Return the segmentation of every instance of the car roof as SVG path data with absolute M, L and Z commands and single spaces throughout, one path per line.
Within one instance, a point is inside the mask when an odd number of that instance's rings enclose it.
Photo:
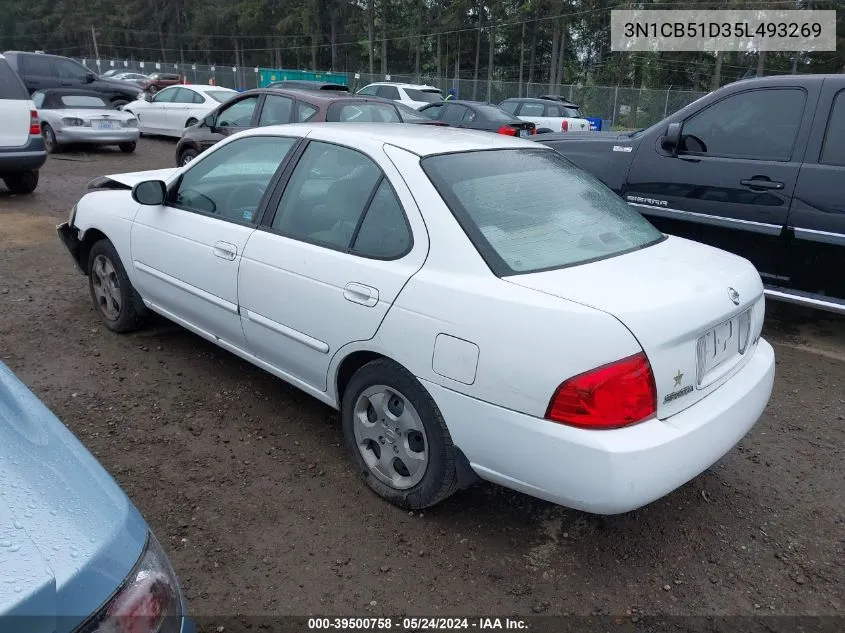
M 242 132 L 236 136 L 269 135 L 306 137 L 310 139 L 347 144 L 352 147 L 376 149 L 385 145 L 392 145 L 422 157 L 438 154 L 479 150 L 529 148 L 537 149 L 540 144 L 530 141 L 488 132 L 436 126 L 407 125 L 394 123 L 295 123 L 275 126 L 259 127 Z
M 359 95 L 351 92 L 335 91 L 317 91 L 290 87 L 282 88 L 265 87 L 265 88 L 250 89 L 241 93 L 242 95 L 255 94 L 278 94 L 301 100 L 308 102 L 324 104 L 340 101 L 363 102 L 368 102 L 390 104 L 395 104 L 392 100 L 366 95 Z
M 421 90 L 435 90 L 439 92 L 443 92 L 435 86 L 428 85 L 424 84 L 414 84 L 398 82 L 389 82 L 385 81 L 383 82 L 373 82 L 366 85 L 380 85 L 393 86 Z
M 179 87 L 192 89 L 199 92 L 219 91 L 220 90 L 227 91 L 231 91 L 233 94 L 238 92 L 233 89 L 221 86 L 213 86 L 201 84 L 175 84 L 177 85 L 167 87 L 162 89 L 162 91 L 172 88 Z

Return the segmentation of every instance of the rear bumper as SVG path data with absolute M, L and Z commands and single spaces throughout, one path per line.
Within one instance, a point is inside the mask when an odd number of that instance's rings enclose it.
M 100 130 L 81 128 L 64 128 L 55 131 L 58 143 L 114 144 L 130 142 L 136 142 L 140 135 L 138 128 L 128 128 L 117 130 Z
M 665 420 L 654 420 L 623 429 L 600 431 L 576 429 L 498 407 L 423 381 L 440 408 L 456 446 L 462 449 L 475 472 L 482 478 L 561 505 L 598 514 L 617 514 L 636 509 L 668 494 L 708 468 L 736 445 L 758 420 L 770 399 L 774 378 L 774 351 L 762 338 L 753 357 L 726 383 L 698 403 Z
M 31 135 L 26 144 L 16 147 L 0 147 L 0 175 L 37 170 L 45 163 L 47 156 L 43 139 L 40 135 L 35 137 Z

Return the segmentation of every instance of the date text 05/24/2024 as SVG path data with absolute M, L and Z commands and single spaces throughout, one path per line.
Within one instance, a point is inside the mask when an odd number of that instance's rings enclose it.
M 439 630 L 523 630 L 528 629 L 527 623 L 519 618 L 481 617 L 470 618 L 462 617 L 453 618 L 443 617 L 404 617 L 400 618 L 380 617 L 321 618 L 317 617 L 308 619 L 308 631 L 331 630 L 379 630 L 416 631 Z

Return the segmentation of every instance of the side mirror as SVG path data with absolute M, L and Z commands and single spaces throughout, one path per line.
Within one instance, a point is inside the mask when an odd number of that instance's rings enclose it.
M 93 83 L 96 79 L 96 75 L 92 72 L 88 72 L 84 75 L 83 79 L 83 83 L 90 84 L 88 83 Z
M 141 205 L 156 206 L 163 205 L 166 199 L 167 191 L 165 183 L 160 180 L 141 181 L 132 188 L 132 199 Z
M 666 151 L 672 153 L 676 153 L 680 143 L 681 138 L 682 124 L 680 123 L 670 123 L 664 135 L 661 139 L 661 147 Z
M 211 128 L 215 127 L 216 123 L 216 118 L 214 114 L 210 114 L 204 118 L 202 122 L 206 127 Z

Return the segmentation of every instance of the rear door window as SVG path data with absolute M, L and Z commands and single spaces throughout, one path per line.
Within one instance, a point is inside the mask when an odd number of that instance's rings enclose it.
M 377 95 L 381 97 L 393 100 L 400 100 L 401 98 L 398 89 L 394 86 L 385 86 L 383 85 L 378 87 Z
M 467 114 L 468 108 L 462 105 L 454 104 L 447 104 L 441 108 L 445 111 L 439 119 L 451 125 L 459 124 Z
M 515 101 L 503 102 L 499 107 L 500 107 L 511 114 L 515 114 L 520 102 Z
M 0 59 L 0 99 L 7 100 L 24 100 L 28 98 L 28 93 L 24 85 L 18 76 L 5 60 Z
M 293 107 L 293 99 L 278 95 L 271 95 L 266 95 L 259 119 L 258 125 L 261 126 L 281 124 L 288 124 L 291 120 L 291 115 Z
M 845 90 L 838 93 L 835 97 L 827 127 L 820 163 L 831 165 L 845 166 Z
M 45 56 L 36 54 L 23 54 L 19 58 L 23 74 L 35 76 L 54 76 L 54 71 L 49 58 Z

